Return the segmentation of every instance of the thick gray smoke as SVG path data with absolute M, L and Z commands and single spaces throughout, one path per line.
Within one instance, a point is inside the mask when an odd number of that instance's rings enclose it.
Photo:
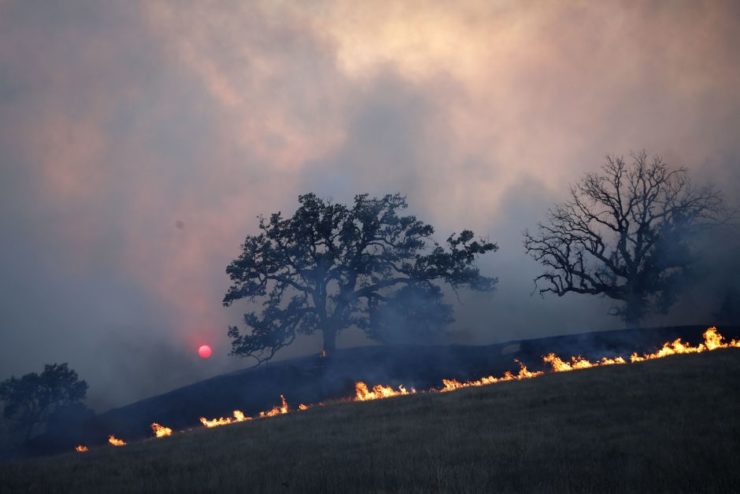
M 721 186 L 732 202 L 740 189 L 740 67 L 736 62 L 740 33 L 738 2 L 602 3 L 479 2 L 375 4 L 358 11 L 354 1 L 330 0 L 307 4 L 256 2 L 222 4 L 144 1 L 40 3 L 14 0 L 0 2 L 0 310 L 0 377 L 40 370 L 44 363 L 65 361 L 90 383 L 91 404 L 99 410 L 245 365 L 227 356 L 226 327 L 240 320 L 241 307 L 226 310 L 219 304 L 228 283 L 223 271 L 246 234 L 255 232 L 256 215 L 295 209 L 297 194 L 312 191 L 336 201 L 349 201 L 355 193 L 406 193 L 412 212 L 436 227 L 438 240 L 467 227 L 499 244 L 500 251 L 481 260 L 483 273 L 500 278 L 494 296 L 464 293 L 450 300 L 456 311 L 450 342 L 480 343 L 619 327 L 622 323 L 605 315 L 610 302 L 587 297 L 545 298 L 530 295 L 539 267 L 522 252 L 522 231 L 535 225 L 581 175 L 601 165 L 605 154 L 644 149 Z M 739 258 L 736 233 L 702 247 L 710 260 L 686 301 L 648 324 L 705 323 L 737 281 L 729 268 Z M 282 354 L 286 357 L 318 351 L 320 343 L 309 337 Z M 194 351 L 200 343 L 212 343 L 216 354 L 210 361 L 198 361 Z M 340 345 L 367 343 L 357 332 L 347 332 Z

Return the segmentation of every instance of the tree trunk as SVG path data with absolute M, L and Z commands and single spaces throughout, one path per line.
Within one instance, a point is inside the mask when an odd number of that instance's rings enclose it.
M 628 328 L 638 328 L 646 311 L 646 307 L 647 303 L 644 295 L 640 292 L 636 290 L 629 290 L 624 299 L 624 304 L 622 317 Z
M 625 325 L 626 329 L 638 329 L 641 327 L 641 323 L 642 319 L 640 318 L 629 318 L 625 317 L 624 320 Z
M 33 435 L 34 429 L 36 422 L 29 424 L 27 428 L 26 429 L 24 436 L 24 444 L 28 445 Z
M 334 327 L 330 327 L 323 330 L 323 348 L 324 356 L 328 357 L 333 355 L 336 349 L 336 331 Z

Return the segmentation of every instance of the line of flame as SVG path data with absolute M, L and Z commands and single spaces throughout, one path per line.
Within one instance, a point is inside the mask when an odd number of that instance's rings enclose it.
M 627 359 L 620 356 L 610 358 L 604 357 L 593 362 L 580 356 L 573 356 L 565 361 L 552 352 L 543 357 L 543 362 L 549 365 L 554 373 L 611 365 L 622 365 L 663 358 L 674 355 L 699 353 L 726 348 L 740 348 L 740 340 L 733 339 L 727 343 L 715 327 L 710 327 L 703 334 L 704 342 L 694 346 L 684 342 L 679 338 L 671 342 L 667 342 L 656 352 L 639 355 L 635 352 Z M 544 371 L 529 371 L 525 365 L 518 361 L 519 371 L 515 374 L 508 370 L 501 377 L 489 376 L 474 380 L 462 382 L 454 379 L 442 379 L 442 388 L 433 388 L 425 392 L 448 392 L 469 387 L 485 386 L 501 382 L 529 379 L 544 375 Z M 355 396 L 350 400 L 360 402 L 414 394 L 418 392 L 413 388 L 407 389 L 402 385 L 395 387 L 377 384 L 371 388 L 364 382 L 358 380 L 355 384 Z M 201 416 L 200 421 L 205 427 L 209 428 L 254 420 L 239 410 L 234 410 L 232 416 L 209 419 Z M 267 411 L 260 412 L 256 418 L 266 418 L 290 413 L 290 408 L 284 396 L 280 395 L 281 403 Z M 153 422 L 151 426 L 156 438 L 172 435 L 172 429 Z M 112 435 L 107 439 L 112 446 L 125 446 L 126 442 Z M 299 412 L 324 403 L 309 405 L 301 403 L 298 407 Z M 89 451 L 87 446 L 79 445 L 74 449 L 79 452 Z
M 236 423 L 253 420 L 253 417 L 247 416 L 240 410 L 233 410 L 233 417 L 221 417 L 212 419 L 208 419 L 205 417 L 200 417 L 200 421 L 205 427 L 210 428 Z M 290 412 L 289 406 L 284 396 L 280 394 L 281 403 L 269 410 L 260 412 L 257 418 L 264 418 L 287 414 Z M 309 408 L 306 404 L 299 405 L 299 410 L 305 410 Z

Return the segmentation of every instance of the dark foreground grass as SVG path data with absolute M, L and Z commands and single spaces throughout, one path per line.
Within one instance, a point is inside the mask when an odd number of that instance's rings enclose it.
M 368 403 L 344 403 L 287 416 L 207 430 L 197 430 L 160 440 L 148 440 L 121 448 L 103 447 L 83 455 L 72 454 L 0 466 L 0 492 L 331 492 L 442 492 L 465 493 L 504 492 L 648 492 L 685 493 L 708 492 L 740 492 L 740 350 L 725 350 L 700 355 L 680 356 L 639 364 L 593 369 L 442 394 L 419 395 Z

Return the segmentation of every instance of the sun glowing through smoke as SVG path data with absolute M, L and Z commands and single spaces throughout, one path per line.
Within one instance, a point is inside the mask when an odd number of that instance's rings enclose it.
M 212 353 L 212 349 L 209 345 L 203 344 L 205 345 L 201 345 L 198 349 L 198 354 L 201 359 L 207 359 L 211 357 Z

